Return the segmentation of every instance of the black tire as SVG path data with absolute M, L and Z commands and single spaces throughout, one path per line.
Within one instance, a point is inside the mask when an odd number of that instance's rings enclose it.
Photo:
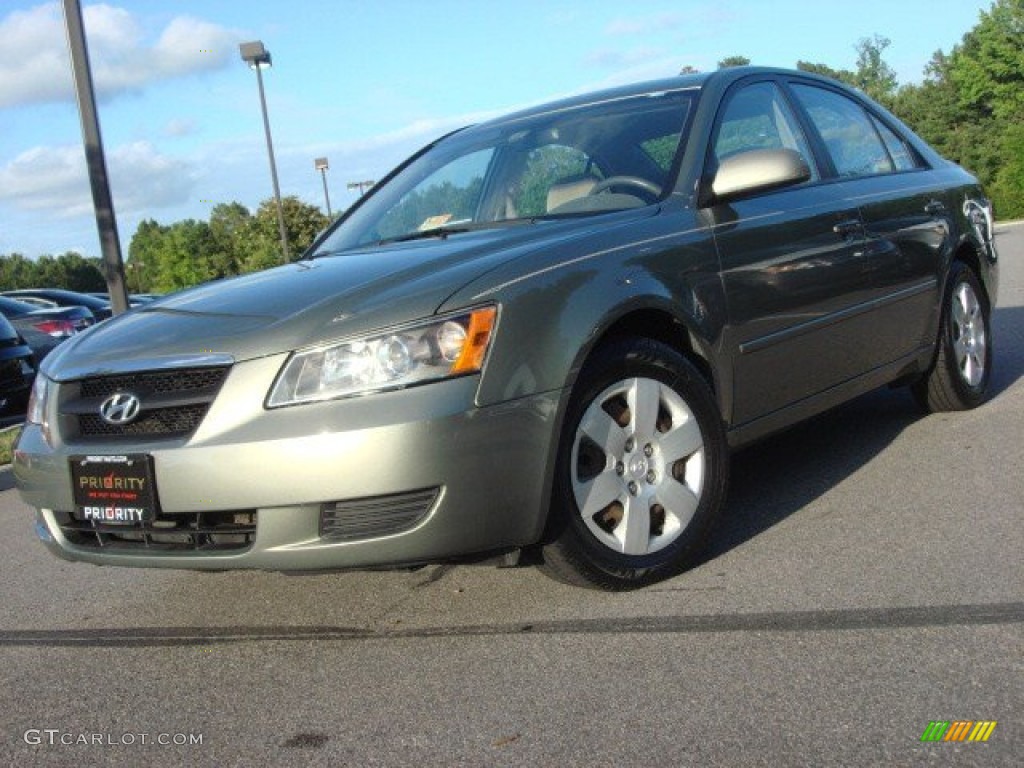
M 929 413 L 972 409 L 986 400 L 991 371 L 992 347 L 989 300 L 972 268 L 957 260 L 952 266 L 943 302 L 936 356 L 930 370 L 910 388 L 920 407 Z
M 607 590 L 635 589 L 679 573 L 694 561 L 722 507 L 726 493 L 729 457 L 724 427 L 709 386 L 696 367 L 674 349 L 653 340 L 626 337 L 598 348 L 584 367 L 573 390 L 558 448 L 551 515 L 543 547 L 543 570 L 558 581 Z M 633 412 L 629 402 L 644 405 Z M 588 507 L 585 517 L 579 502 Z

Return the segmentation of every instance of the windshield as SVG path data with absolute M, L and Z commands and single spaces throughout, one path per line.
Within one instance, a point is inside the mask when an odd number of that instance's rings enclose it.
M 436 236 L 546 217 L 576 216 L 650 205 L 671 192 L 672 176 L 696 90 L 690 89 L 633 96 L 503 120 L 465 129 L 445 138 L 411 161 L 349 215 L 315 247 L 317 255 L 388 241 Z

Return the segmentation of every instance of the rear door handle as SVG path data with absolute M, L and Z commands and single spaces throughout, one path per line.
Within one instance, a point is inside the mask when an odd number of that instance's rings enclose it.
M 940 200 L 931 200 L 926 205 L 924 209 L 925 213 L 932 216 L 939 216 L 948 212 L 946 207 Z
M 835 224 L 833 228 L 834 233 L 844 238 L 850 238 L 858 234 L 862 231 L 862 223 L 858 220 L 847 220 Z

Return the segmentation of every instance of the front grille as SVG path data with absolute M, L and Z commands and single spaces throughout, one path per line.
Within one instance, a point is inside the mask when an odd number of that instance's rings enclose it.
M 120 426 L 110 425 L 97 415 L 86 414 L 79 416 L 79 434 L 83 436 L 155 436 L 159 437 L 189 434 L 197 427 L 207 410 L 208 405 L 194 405 L 154 410 L 146 412 L 131 424 Z
M 372 497 L 334 502 L 322 505 L 319 530 L 322 539 L 334 541 L 352 541 L 396 534 L 412 528 L 427 516 L 439 495 L 441 489 L 433 488 L 400 494 Z
M 143 392 L 162 393 L 174 393 L 191 392 L 218 387 L 227 371 L 226 366 L 215 368 L 187 368 L 104 376 L 81 380 L 81 396 L 104 398 L 120 391 L 132 391 L 141 396 Z
M 202 512 L 182 514 L 161 514 L 148 522 L 117 525 L 82 519 L 77 513 L 56 512 L 55 516 L 62 533 L 69 542 L 79 547 L 112 550 L 179 551 L 238 551 L 250 548 L 255 540 L 257 524 L 257 511 L 230 512 Z
M 65 385 L 78 387 L 77 396 L 73 393 L 61 403 L 61 414 L 71 419 L 70 424 L 75 433 L 67 437 L 100 440 L 142 437 L 148 439 L 178 438 L 190 436 L 198 427 L 226 377 L 229 367 L 214 367 L 173 369 L 94 377 Z M 108 423 L 99 416 L 100 407 L 106 398 L 118 393 L 129 393 L 138 397 L 141 403 L 139 415 L 130 423 L 121 425 Z

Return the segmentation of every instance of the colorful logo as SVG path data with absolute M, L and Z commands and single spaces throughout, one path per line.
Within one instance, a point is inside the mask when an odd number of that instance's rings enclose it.
M 940 741 L 953 742 L 984 742 L 988 740 L 997 724 L 997 721 L 931 721 L 919 739 L 924 742 L 936 742 Z

